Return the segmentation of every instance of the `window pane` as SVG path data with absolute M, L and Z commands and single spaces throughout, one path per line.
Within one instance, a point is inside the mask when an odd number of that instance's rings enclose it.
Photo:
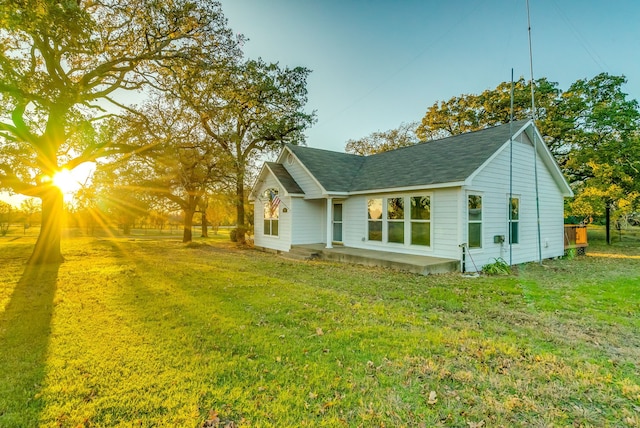
M 333 220 L 336 221 L 342 221 L 342 204 L 334 204 L 333 207 Z
M 264 235 L 271 235 L 271 220 L 265 219 L 264 222 L 264 232 L 263 230 Z
M 482 197 L 477 195 L 469 195 L 468 200 L 469 220 L 471 221 L 475 220 L 478 221 L 482 219 Z
M 382 199 L 369 199 L 368 202 L 368 219 L 378 220 L 382 219 Z
M 468 242 L 470 248 L 481 248 L 481 223 L 469 223 L 469 238 L 468 236 L 469 244 Z
M 404 198 L 387 198 L 387 219 L 404 219 Z
M 518 228 L 519 222 L 515 221 L 511 223 L 511 243 L 516 244 L 520 243 L 519 242 L 519 226 Z
M 382 241 L 382 221 L 369 221 L 368 239 L 372 241 Z
M 333 241 L 336 242 L 342 242 L 342 223 L 333 223 Z
M 404 243 L 404 222 L 388 222 L 388 242 L 399 243 Z
M 411 219 L 415 219 L 430 220 L 430 197 L 411 197 Z
M 277 220 L 273 220 L 271 221 L 272 225 L 271 235 L 274 236 L 278 236 L 278 225 L 279 221 Z
M 510 206 L 511 212 L 511 219 L 514 220 L 518 220 L 519 218 L 519 199 L 517 198 L 513 198 L 512 197 Z
M 422 222 L 411 222 L 411 245 L 421 245 L 430 246 L 430 223 Z

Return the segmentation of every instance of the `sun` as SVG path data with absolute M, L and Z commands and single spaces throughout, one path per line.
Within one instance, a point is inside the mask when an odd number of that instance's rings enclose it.
M 79 190 L 87 181 L 96 165 L 90 163 L 86 163 L 80 165 L 72 170 L 64 169 L 61 170 L 54 175 L 52 180 L 54 185 L 60 189 L 65 194 L 70 194 Z
M 64 193 L 72 192 L 76 190 L 79 186 L 78 182 L 72 173 L 68 169 L 63 169 L 55 174 L 53 177 L 53 184 L 59 188 Z

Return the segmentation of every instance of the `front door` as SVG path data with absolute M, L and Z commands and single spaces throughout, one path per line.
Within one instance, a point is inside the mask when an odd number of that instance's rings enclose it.
M 333 237 L 332 241 L 336 243 L 342 243 L 343 240 L 342 235 L 342 203 L 333 203 Z

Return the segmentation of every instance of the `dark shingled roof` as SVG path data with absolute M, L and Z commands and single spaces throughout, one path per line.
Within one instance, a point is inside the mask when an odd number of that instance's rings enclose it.
M 306 167 L 309 171 L 321 184 L 326 191 L 343 192 L 348 192 L 352 181 L 367 158 L 361 156 L 337 152 L 292 145 L 286 145 Z
M 289 194 L 304 194 L 304 192 L 282 164 L 271 162 L 266 162 L 267 166 L 272 172 L 280 183 L 285 189 Z
M 318 180 L 327 191 L 336 191 L 347 192 L 438 184 L 464 181 L 505 143 L 510 139 L 510 125 L 506 124 L 491 128 L 418 144 L 400 149 L 364 157 L 355 155 L 296 146 L 288 146 L 300 160 Z M 513 132 L 520 130 L 528 120 L 513 122 Z

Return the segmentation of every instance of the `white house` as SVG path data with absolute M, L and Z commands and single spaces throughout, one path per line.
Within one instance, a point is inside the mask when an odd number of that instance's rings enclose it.
M 255 205 L 255 246 L 287 253 L 295 245 L 322 243 L 326 247 L 340 246 L 460 260 L 461 269 L 471 271 L 499 258 L 515 264 L 563 255 L 563 201 L 573 194 L 532 120 L 512 123 L 369 156 L 361 156 L 293 145 L 285 145 L 276 162 L 265 163 L 251 192 L 250 199 Z

